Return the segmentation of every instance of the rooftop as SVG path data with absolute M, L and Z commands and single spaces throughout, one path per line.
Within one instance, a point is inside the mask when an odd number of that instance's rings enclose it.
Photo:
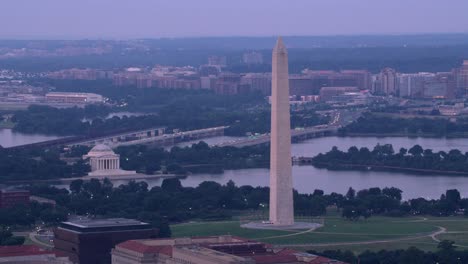
M 0 246 L 0 258 L 3 257 L 24 256 L 38 255 L 55 254 L 55 252 L 42 249 L 37 246 L 33 245 L 21 245 L 19 246 Z
M 114 227 L 137 226 L 148 226 L 149 224 L 137 220 L 121 218 L 110 218 L 108 219 L 83 219 L 65 222 L 62 223 L 63 225 L 72 226 L 80 228 L 93 228 L 110 227 Z
M 226 236 L 213 236 L 211 237 L 174 238 L 156 239 L 131 240 L 118 244 L 115 250 L 124 250 L 124 252 L 133 252 L 146 255 L 157 255 L 161 254 L 171 257 L 176 257 L 182 255 L 187 257 L 191 256 L 195 258 L 209 259 L 211 260 L 216 259 L 225 263 L 260 263 L 264 264 L 277 263 L 284 263 L 297 264 L 301 263 L 308 264 L 345 264 L 342 262 L 315 255 L 288 249 L 273 250 L 270 245 L 260 242 L 253 241 L 236 237 Z

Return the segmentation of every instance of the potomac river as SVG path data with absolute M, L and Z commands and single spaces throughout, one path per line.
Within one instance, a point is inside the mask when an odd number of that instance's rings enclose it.
M 421 197 L 428 198 L 437 198 L 448 189 L 457 188 L 464 196 L 468 196 L 468 177 L 437 175 L 424 176 L 408 174 L 399 172 L 361 171 L 329 171 L 325 169 L 317 169 L 312 166 L 293 166 L 293 174 L 294 188 L 303 193 L 310 193 L 317 189 L 323 189 L 326 193 L 335 192 L 345 194 L 350 186 L 357 190 L 372 187 L 396 187 L 402 189 L 404 199 Z M 384 144 L 392 144 L 396 152 L 402 147 L 409 148 L 416 144 L 420 145 L 424 148 L 430 148 L 436 151 L 458 148 L 463 152 L 468 151 L 468 139 L 422 138 L 390 137 L 381 138 L 375 137 L 322 137 L 292 145 L 292 155 L 297 156 L 314 156 L 319 153 L 328 152 L 334 145 L 343 151 L 352 146 L 373 148 L 377 143 Z M 269 186 L 269 169 L 243 169 L 241 170 L 228 170 L 221 174 L 195 174 L 181 180 L 183 186 L 195 186 L 204 181 L 214 181 L 224 184 L 232 179 L 238 185 Z M 150 186 L 160 185 L 162 180 L 147 180 Z M 124 183 L 116 181 L 114 184 Z
M 437 198 L 448 189 L 457 188 L 464 196 L 468 196 L 468 177 L 439 175 L 432 175 L 428 176 L 414 175 L 399 172 L 359 171 L 329 171 L 325 169 L 317 169 L 312 166 L 293 166 L 293 174 L 294 186 L 300 193 L 312 192 L 316 189 L 323 189 L 326 193 L 335 192 L 344 194 L 350 186 L 357 190 L 372 187 L 397 187 L 404 191 L 403 195 L 405 199 L 418 197 L 431 198 Z M 446 151 L 457 148 L 464 152 L 468 151 L 468 139 L 422 138 L 390 137 L 322 137 L 292 145 L 292 155 L 297 156 L 314 156 L 319 153 L 328 152 L 334 145 L 343 151 L 352 146 L 373 148 L 377 143 L 384 144 L 392 144 L 396 152 L 402 147 L 409 148 L 416 144 L 420 145 L 424 148 L 430 148 L 436 151 L 442 150 Z M 195 174 L 181 180 L 184 186 L 195 186 L 204 181 L 215 181 L 223 184 L 232 179 L 237 185 L 268 186 L 269 182 L 269 169 L 243 169 L 241 170 L 228 170 L 221 174 Z M 53 136 L 29 135 L 13 132 L 8 129 L 0 129 L 0 145 L 6 147 L 31 143 L 58 138 Z M 208 144 L 213 144 L 234 139 L 229 137 L 218 137 L 206 140 Z M 162 180 L 147 180 L 150 187 L 160 185 Z M 126 182 L 124 181 L 114 181 L 115 186 Z

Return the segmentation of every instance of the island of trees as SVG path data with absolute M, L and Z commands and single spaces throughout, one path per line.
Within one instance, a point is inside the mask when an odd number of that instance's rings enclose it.
M 468 118 L 458 118 L 456 122 L 452 122 L 451 120 L 444 118 L 394 118 L 394 117 L 378 115 L 370 113 L 366 113 L 356 121 L 340 129 L 339 133 L 346 136 L 361 135 L 378 135 L 401 136 L 416 136 L 439 137 L 445 136 L 456 137 L 467 137 L 468 125 Z
M 378 144 L 371 150 L 365 147 L 359 148 L 355 146 L 349 148 L 348 151 L 342 151 L 335 147 L 330 151 L 324 154 L 321 153 L 311 159 L 312 164 L 319 168 L 326 168 L 332 170 L 372 170 L 395 171 L 402 171 L 410 173 L 425 174 L 468 175 L 468 153 L 463 153 L 457 149 L 453 149 L 448 152 L 442 151 L 435 152 L 430 149 L 424 149 L 420 146 L 416 145 L 408 149 L 402 148 L 396 153 L 391 144 L 382 145 Z

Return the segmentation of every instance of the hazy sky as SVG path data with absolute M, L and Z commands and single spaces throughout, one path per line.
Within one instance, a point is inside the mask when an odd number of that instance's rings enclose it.
M 461 32 L 468 33 L 468 0 L 0 0 L 0 38 L 118 38 L 212 36 L 241 36 L 302 35 L 380 34 L 427 33 L 450 33 Z

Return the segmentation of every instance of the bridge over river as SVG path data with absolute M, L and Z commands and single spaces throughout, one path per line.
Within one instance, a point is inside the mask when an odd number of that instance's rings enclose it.
M 113 148 L 120 146 L 141 145 L 141 144 L 159 147 L 170 146 L 182 142 L 199 139 L 224 135 L 224 131 L 228 126 L 221 126 L 219 127 L 215 127 L 195 130 L 180 132 L 176 132 L 169 134 L 165 134 L 163 128 L 155 128 L 125 133 L 81 141 L 75 142 L 67 146 L 75 146 L 79 145 L 86 146 L 94 146 L 98 144 L 106 144 Z
M 331 135 L 335 134 L 338 130 L 340 126 L 338 125 L 321 125 L 317 126 L 301 129 L 291 129 L 291 137 L 293 142 L 296 142 L 312 138 Z M 264 134 L 257 136 L 253 136 L 246 138 L 236 140 L 222 143 L 215 145 L 219 147 L 230 146 L 237 147 L 241 148 L 242 147 L 258 145 L 267 144 L 270 142 L 270 134 Z

